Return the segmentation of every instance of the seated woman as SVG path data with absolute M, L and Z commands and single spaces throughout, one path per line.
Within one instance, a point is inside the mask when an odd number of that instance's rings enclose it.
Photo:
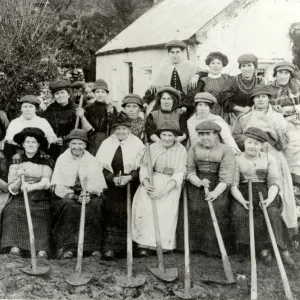
M 220 116 L 215 115 L 210 112 L 213 106 L 217 101 L 215 97 L 209 93 L 204 92 L 196 94 L 194 101 L 196 108 L 196 113 L 192 117 L 188 119 L 187 124 L 189 134 L 190 146 L 194 146 L 198 143 L 198 138 L 197 133 L 195 129 L 196 125 L 202 122 L 207 120 L 211 121 L 215 123 L 221 127 L 220 135 L 225 144 L 231 147 L 234 153 L 240 152 L 238 147 L 231 134 L 229 126 Z
M 160 138 L 155 134 L 155 130 L 161 127 L 163 122 L 171 120 L 175 122 L 182 132 L 182 136 L 177 136 L 177 141 L 182 142 L 187 139 L 187 134 L 186 119 L 185 114 L 180 114 L 178 111 L 180 99 L 180 93 L 176 89 L 168 86 L 162 88 L 158 91 L 156 95 L 157 103 L 156 103 L 160 110 L 155 110 L 150 113 L 146 119 L 145 130 L 148 137 L 152 142 L 159 142 Z
M 28 226 L 22 190 L 27 189 L 35 238 L 35 245 L 38 252 L 38 257 L 46 258 L 50 248 L 49 242 L 51 234 L 51 201 L 50 182 L 54 165 L 52 160 L 40 152 L 48 148 L 48 143 L 42 130 L 38 128 L 27 127 L 13 137 L 13 141 L 19 145 L 23 145 L 24 150 L 24 154 L 15 154 L 9 167 L 8 182 L 8 190 L 13 195 L 11 201 L 4 207 L 2 218 L 2 230 L 1 247 L 4 248 L 10 247 L 10 254 L 21 255 L 21 250 L 30 251 L 30 244 L 28 230 Z M 25 175 L 25 184 L 22 186 L 21 175 Z
M 138 172 L 142 155 L 145 147 L 139 138 L 130 133 L 131 120 L 125 113 L 121 112 L 112 120 L 112 130 L 113 134 L 102 143 L 97 153 L 96 157 L 104 168 L 103 172 L 109 189 L 105 193 L 106 199 L 103 205 L 103 211 L 106 234 L 104 249 L 104 259 L 113 259 L 116 254 L 122 254 L 126 253 L 127 222 L 126 183 L 131 182 L 131 194 L 133 195 L 137 188 L 138 184 Z
M 139 115 L 143 110 L 143 101 L 141 97 L 137 95 L 133 94 L 128 94 L 123 100 L 122 108 L 123 107 L 124 108 L 124 112 L 128 115 L 131 120 L 131 126 L 130 130 L 132 134 L 136 136 L 142 140 L 144 139 L 145 123 L 146 120 L 140 117 Z
M 207 201 L 213 201 L 214 208 L 221 232 L 225 245 L 229 246 L 229 219 L 228 215 L 230 199 L 228 195 L 229 189 L 233 179 L 234 169 L 235 164 L 234 155 L 230 147 L 220 142 L 220 137 L 221 127 L 211 121 L 205 121 L 198 124 L 195 128 L 198 134 L 199 143 L 189 149 L 187 164 L 187 188 L 190 234 L 190 250 L 193 252 L 200 251 L 212 255 L 220 255 L 219 248 L 209 208 Z M 183 217 L 180 217 L 178 227 L 178 245 L 177 249 L 183 250 L 183 242 L 184 238 L 183 227 Z M 209 187 L 209 192 L 206 196 L 204 187 Z
M 174 121 L 165 121 L 154 133 L 160 137 L 160 142 L 151 144 L 150 149 L 153 172 L 153 187 L 149 180 L 147 155 L 145 155 L 140 172 L 140 178 L 141 184 L 134 197 L 133 202 L 133 213 L 132 217 L 133 231 L 133 240 L 138 243 L 141 249 L 140 254 L 143 256 L 149 255 L 147 249 L 151 249 L 156 247 L 156 242 L 154 229 L 151 199 L 156 199 L 160 231 L 163 249 L 168 250 L 173 250 L 176 246 L 176 241 L 175 236 L 177 224 L 178 210 L 182 184 L 186 170 L 187 153 L 185 147 L 176 140 L 182 133 L 177 125 Z
M 35 127 L 41 129 L 44 133 L 47 139 L 50 144 L 56 142 L 57 138 L 52 128 L 47 120 L 36 115 L 36 113 L 39 108 L 40 100 L 36 96 L 29 95 L 22 97 L 19 101 L 21 104 L 21 116 L 11 121 L 11 122 L 8 126 L 5 137 L 4 154 L 9 161 L 11 158 L 18 150 L 19 153 L 23 145 L 17 145 L 14 141 L 14 136 L 25 128 L 30 127 Z
M 252 179 L 254 218 L 255 244 L 259 251 L 264 262 L 268 264 L 272 258 L 271 243 L 266 225 L 260 205 L 259 192 L 262 192 L 276 240 L 278 246 L 281 251 L 283 262 L 291 266 L 295 264 L 286 248 L 290 240 L 289 232 L 286 224 L 281 217 L 282 207 L 282 201 L 279 193 L 279 175 L 276 161 L 273 156 L 267 153 L 261 152 L 264 143 L 269 141 L 268 135 L 259 128 L 249 127 L 245 132 L 246 138 L 244 143 L 245 151 L 241 156 L 236 156 L 236 165 L 233 184 L 231 188 L 231 192 L 235 200 L 232 204 L 232 219 L 236 243 L 242 251 L 243 245 L 249 245 L 250 241 L 249 228 L 249 219 L 248 184 L 248 180 Z
M 101 248 L 103 235 L 102 232 L 101 220 L 102 193 L 106 186 L 105 181 L 101 167 L 98 162 L 86 149 L 88 142 L 87 134 L 82 129 L 74 129 L 65 139 L 69 144 L 69 148 L 57 160 L 52 179 L 51 184 L 55 186 L 55 198 L 53 202 L 53 237 L 58 251 L 57 255 L 59 259 L 66 259 L 73 258 L 74 253 L 77 249 L 80 221 L 83 184 L 84 177 L 87 177 L 86 219 L 85 224 L 84 250 L 94 255 L 98 255 Z

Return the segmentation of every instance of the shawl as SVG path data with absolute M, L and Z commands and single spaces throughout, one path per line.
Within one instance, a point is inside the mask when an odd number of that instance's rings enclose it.
M 10 166 L 12 164 L 21 164 L 26 162 L 30 162 L 34 164 L 41 165 L 46 165 L 50 167 L 53 171 L 55 163 L 54 162 L 50 157 L 49 155 L 43 153 L 38 150 L 36 154 L 32 157 L 26 157 L 28 156 L 24 153 L 16 153 L 12 158 L 10 162 Z
M 153 78 L 152 85 L 155 86 L 160 87 L 168 85 L 170 85 L 174 68 L 176 68 L 177 71 L 179 76 L 182 87 L 183 92 L 186 94 L 187 92 L 189 83 L 193 76 L 195 75 L 196 71 L 196 65 L 190 61 L 185 60 L 177 64 L 173 64 L 170 60 L 168 60 L 164 63 L 163 63 L 157 71 Z
M 67 149 L 64 153 L 60 155 L 57 161 L 52 178 L 51 185 L 61 185 L 69 187 L 75 186 L 76 178 L 78 174 L 82 186 L 84 177 L 87 177 L 87 192 L 99 194 L 102 193 L 103 189 L 107 188 L 102 169 L 95 157 L 85 150 L 83 156 L 78 159 L 74 159 L 70 149 Z
M 123 158 L 124 173 L 127 174 L 131 173 L 133 170 L 137 170 L 141 163 L 142 156 L 144 152 L 145 147 L 141 140 L 137 137 L 130 133 L 129 133 L 128 137 L 124 141 L 119 141 L 115 134 L 112 135 L 103 141 L 96 155 L 96 158 L 100 163 L 102 167 L 113 173 L 113 170 L 111 164 L 116 151 L 119 146 L 121 146 Z

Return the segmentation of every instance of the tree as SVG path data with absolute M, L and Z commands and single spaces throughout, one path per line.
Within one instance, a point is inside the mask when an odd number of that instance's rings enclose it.
M 296 23 L 294 23 L 290 26 L 289 31 L 289 35 L 292 41 L 293 62 L 298 68 L 299 70 L 300 68 L 300 22 Z

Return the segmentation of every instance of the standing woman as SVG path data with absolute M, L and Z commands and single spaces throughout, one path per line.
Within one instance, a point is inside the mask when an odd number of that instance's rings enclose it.
M 249 127 L 245 132 L 246 137 L 244 142 L 245 152 L 241 155 L 236 157 L 236 165 L 233 184 L 231 188 L 231 192 L 235 200 L 232 204 L 232 220 L 234 227 L 234 232 L 237 246 L 240 250 L 244 250 L 245 246 L 249 247 L 250 240 L 249 231 L 249 221 L 248 180 L 252 180 L 252 187 L 254 218 L 255 244 L 259 251 L 264 263 L 269 264 L 272 258 L 271 243 L 266 225 L 260 205 L 259 192 L 261 192 L 263 196 L 271 223 L 277 244 L 281 252 L 283 262 L 291 266 L 295 265 L 287 249 L 290 238 L 289 232 L 286 224 L 281 217 L 282 205 L 282 201 L 278 192 L 280 184 L 278 170 L 276 161 L 272 155 L 262 152 L 263 144 L 269 140 L 268 135 L 259 128 Z
M 152 142 L 160 142 L 160 137 L 154 132 L 166 121 L 174 121 L 179 128 L 182 132 L 183 135 L 177 136 L 177 141 L 182 142 L 187 139 L 187 134 L 186 119 L 185 114 L 180 114 L 178 111 L 180 99 L 180 93 L 176 89 L 169 86 L 165 86 L 159 90 L 156 95 L 158 110 L 153 111 L 148 115 L 145 126 L 145 130 L 148 137 Z
M 126 186 L 130 181 L 132 196 L 138 185 L 138 175 L 141 158 L 145 147 L 139 138 L 130 133 L 131 120 L 125 113 L 121 112 L 112 121 L 112 135 L 103 141 L 97 153 L 96 157 L 102 166 L 108 189 L 105 194 L 106 199 L 103 206 L 104 224 L 106 229 L 106 233 L 104 249 L 104 257 L 107 259 L 114 259 L 115 253 L 120 254 L 126 253 L 126 240 L 127 232 L 126 228 L 127 216 L 126 193 Z
M 16 154 L 13 158 L 9 168 L 8 181 L 8 189 L 12 196 L 12 200 L 4 207 L 2 218 L 2 232 L 1 247 L 4 248 L 10 247 L 10 254 L 21 255 L 21 250 L 30 251 L 30 246 L 27 219 L 23 195 L 22 191 L 26 188 L 28 195 L 35 238 L 35 245 L 38 252 L 38 257 L 47 258 L 47 251 L 49 254 L 50 246 L 49 242 L 51 234 L 51 193 L 49 190 L 54 162 L 49 158 L 39 152 L 48 148 L 48 143 L 42 130 L 38 128 L 27 127 L 15 135 L 13 139 L 15 143 L 23 146 L 25 152 L 22 154 Z M 21 175 L 25 175 L 25 184 L 22 186 Z
M 151 144 L 150 149 L 151 159 L 153 171 L 153 186 L 150 184 L 147 155 L 144 156 L 144 160 L 140 172 L 140 178 L 141 184 L 134 197 L 133 202 L 133 213 L 132 217 L 133 231 L 133 240 L 138 243 L 141 249 L 140 255 L 145 256 L 149 253 L 146 249 L 154 249 L 156 246 L 151 199 L 156 200 L 161 239 L 162 237 L 162 248 L 166 250 L 172 250 L 176 248 L 176 240 L 175 236 L 177 224 L 179 202 L 182 184 L 186 171 L 186 167 L 187 153 L 185 147 L 176 140 L 182 133 L 177 125 L 174 121 L 165 121 L 155 132 L 160 138 L 159 142 Z
M 190 251 L 195 252 L 200 251 L 210 255 L 220 255 L 219 248 L 209 208 L 207 201 L 213 201 L 213 203 L 217 219 L 225 245 L 229 245 L 229 199 L 228 192 L 233 179 L 235 160 L 232 149 L 228 146 L 220 142 L 220 137 L 221 127 L 211 121 L 205 121 L 198 124 L 195 128 L 198 134 L 199 141 L 196 145 L 191 147 L 188 152 L 187 169 L 187 188 L 190 234 Z M 184 238 L 183 229 L 183 218 L 180 218 L 180 222 L 178 225 L 178 249 L 183 250 L 183 242 Z M 205 195 L 204 187 L 209 187 L 209 193 Z

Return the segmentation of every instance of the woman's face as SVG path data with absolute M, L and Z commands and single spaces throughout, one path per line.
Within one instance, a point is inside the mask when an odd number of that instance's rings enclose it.
M 33 154 L 33 155 L 37 152 L 40 145 L 34 137 L 27 136 L 24 141 L 23 146 L 27 154 Z
M 245 149 L 245 153 L 250 156 L 252 157 L 256 157 L 261 152 L 262 148 L 262 142 L 259 141 L 250 137 L 247 137 L 244 143 Z
M 118 139 L 119 140 L 121 141 L 126 139 L 129 135 L 130 132 L 128 127 L 123 125 L 119 125 L 115 127 L 114 132 L 114 133 Z
M 69 100 L 70 96 L 66 90 L 61 90 L 54 93 L 54 95 L 55 101 L 62 106 L 63 106 L 67 105 Z
M 211 74 L 216 75 L 220 74 L 222 70 L 223 66 L 223 65 L 222 61 L 216 58 L 212 60 L 209 65 L 210 71 Z
M 210 111 L 210 108 L 208 104 L 204 102 L 200 102 L 197 104 L 196 111 L 197 109 L 197 114 L 204 117 L 208 115 Z
M 218 134 L 214 132 L 198 132 L 199 141 L 203 146 L 207 148 L 211 148 L 215 146 L 217 142 L 217 140 Z
M 268 95 L 264 94 L 261 94 L 254 97 L 254 105 L 256 109 L 261 110 L 267 109 L 269 105 L 269 99 Z
M 21 107 L 21 111 L 23 116 L 26 120 L 29 120 L 33 118 L 36 114 L 36 106 L 33 104 L 24 102 Z
M 160 101 L 161 105 L 161 109 L 167 111 L 171 111 L 173 106 L 174 102 L 172 98 L 168 93 L 164 93 L 161 97 Z
M 242 76 L 247 79 L 252 79 L 254 75 L 255 71 L 255 67 L 253 63 L 242 63 L 240 68 L 241 70 Z
M 101 102 L 106 102 L 107 96 L 108 94 L 106 90 L 102 89 L 96 89 L 94 92 L 96 99 L 96 101 Z
M 283 85 L 287 85 L 291 77 L 291 73 L 287 70 L 278 70 L 276 73 L 276 79 L 279 84 L 280 85 L 285 86 Z
M 162 144 L 165 148 L 169 148 L 173 147 L 174 143 L 175 143 L 176 137 L 173 132 L 168 131 L 164 131 L 160 133 L 160 137 Z
M 134 103 L 130 103 L 126 104 L 126 105 L 124 109 L 127 115 L 132 119 L 137 119 L 141 110 L 140 106 L 138 104 Z
M 73 156 L 77 157 L 81 157 L 84 153 L 84 149 L 85 150 L 87 145 L 85 141 L 78 139 L 72 139 L 69 143 L 69 147 Z

